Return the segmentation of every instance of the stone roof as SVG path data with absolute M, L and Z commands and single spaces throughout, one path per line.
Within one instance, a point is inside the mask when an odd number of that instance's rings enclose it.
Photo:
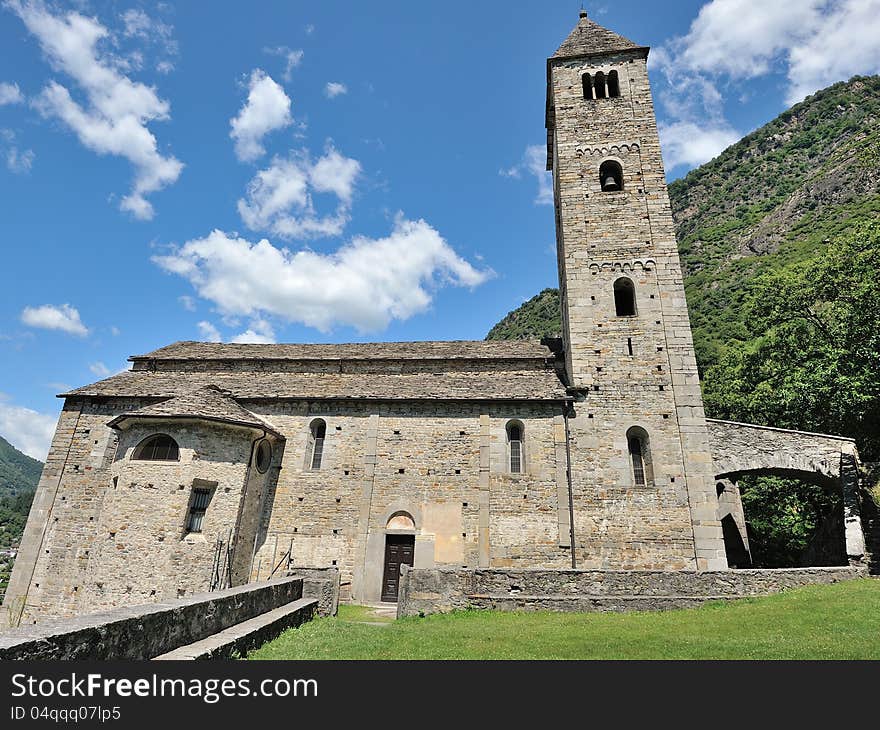
M 622 36 L 599 25 L 588 18 L 586 11 L 581 11 L 579 22 L 566 39 L 551 58 L 555 59 L 570 58 L 618 52 L 630 50 L 645 50 L 645 48 Z
M 371 359 L 406 360 L 422 360 L 543 359 L 553 356 L 549 349 L 537 341 L 520 340 L 516 341 L 441 341 L 328 344 L 244 344 L 185 341 L 177 342 L 144 355 L 132 356 L 130 361 L 159 360 L 363 360 Z
M 239 400 L 289 399 L 318 400 L 353 399 L 396 400 L 455 400 L 478 401 L 562 400 L 566 398 L 566 390 L 552 366 L 515 369 L 483 370 L 418 370 L 407 372 L 357 372 L 242 370 L 193 371 L 189 370 L 130 370 L 62 395 L 65 396 L 98 397 L 169 398 L 185 395 L 195 389 L 213 385 Z M 176 403 L 159 405 L 177 409 Z
M 279 436 L 279 432 L 270 424 L 244 408 L 214 383 L 189 390 L 164 401 L 121 414 L 107 424 L 112 427 L 121 426 L 124 421 L 135 419 L 170 418 L 179 419 L 196 419 L 228 423 L 265 430 Z

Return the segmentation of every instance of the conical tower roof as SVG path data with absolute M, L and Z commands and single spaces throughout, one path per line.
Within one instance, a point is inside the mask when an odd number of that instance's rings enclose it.
M 588 18 L 586 11 L 581 10 L 578 23 L 556 52 L 551 58 L 556 59 L 606 54 L 630 50 L 640 50 L 645 48 L 622 36 L 601 26 Z

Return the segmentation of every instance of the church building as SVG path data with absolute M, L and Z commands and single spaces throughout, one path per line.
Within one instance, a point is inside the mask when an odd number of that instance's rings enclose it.
M 553 174 L 562 328 L 561 340 L 416 342 L 323 345 L 178 342 L 132 359 L 130 370 L 63 394 L 64 403 L 4 604 L 16 620 L 26 622 L 166 599 L 268 578 L 292 567 L 339 567 L 344 595 L 357 602 L 396 601 L 401 563 L 419 567 L 722 571 L 748 562 L 748 542 L 736 480 L 745 473 L 821 473 L 844 491 L 840 554 L 843 562 L 860 560 L 865 545 L 844 462 L 858 460 L 850 440 L 706 420 L 647 69 L 648 49 L 598 25 L 585 14 L 546 65 L 547 167 Z M 787 455 L 780 439 L 799 445 Z

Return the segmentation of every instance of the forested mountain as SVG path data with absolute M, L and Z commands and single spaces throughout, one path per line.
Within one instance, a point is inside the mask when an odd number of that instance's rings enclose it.
M 857 77 L 821 90 L 669 186 L 697 355 L 709 415 L 856 436 L 865 457 L 880 460 L 880 268 L 880 76 Z M 548 288 L 503 319 L 489 332 L 488 339 L 535 338 L 560 332 L 558 291 Z
M 21 538 L 43 465 L 40 461 L 34 459 L 19 451 L 0 436 L 0 599 L 2 599 L 13 563 L 12 558 L 4 555 L 3 551 L 18 544 Z

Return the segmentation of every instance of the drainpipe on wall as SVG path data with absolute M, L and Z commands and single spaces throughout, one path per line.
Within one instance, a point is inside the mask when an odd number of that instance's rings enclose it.
M 566 400 L 563 404 L 563 415 L 565 430 L 566 460 L 566 472 L 568 492 L 570 527 L 570 536 L 571 566 L 573 570 L 577 568 L 573 498 L 570 444 L 569 417 L 573 412 L 573 400 Z

